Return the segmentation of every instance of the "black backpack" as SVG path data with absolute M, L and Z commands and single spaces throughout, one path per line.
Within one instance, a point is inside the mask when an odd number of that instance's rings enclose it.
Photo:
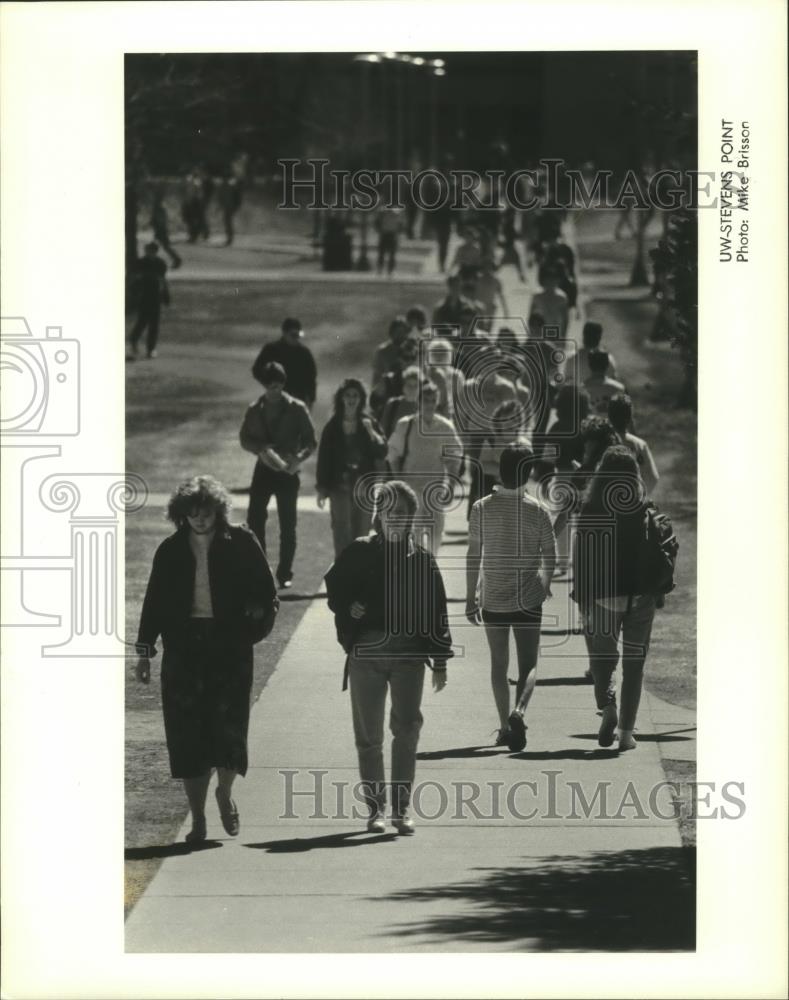
M 663 595 L 674 589 L 674 574 L 679 545 L 671 520 L 665 513 L 661 513 L 654 504 L 649 504 L 645 509 L 637 548 L 635 593 Z

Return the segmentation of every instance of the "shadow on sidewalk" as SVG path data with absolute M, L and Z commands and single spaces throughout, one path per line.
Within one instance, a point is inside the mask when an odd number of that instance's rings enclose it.
M 617 750 L 598 748 L 592 750 L 574 749 L 569 748 L 555 751 L 522 751 L 509 754 L 511 759 L 536 761 L 541 760 L 590 760 L 597 760 L 614 758 L 620 756 Z
M 434 751 L 417 752 L 417 760 L 436 760 L 456 758 L 479 758 L 483 757 L 496 756 L 504 752 L 501 748 L 497 749 L 492 749 L 490 744 L 486 745 L 445 749 Z
M 306 838 L 301 837 L 256 843 L 244 844 L 246 848 L 265 850 L 269 853 L 299 853 L 321 848 L 339 848 L 361 846 L 397 840 L 398 835 L 394 833 L 371 835 L 362 830 L 357 831 Z M 365 839 L 355 839 L 363 836 Z
M 134 848 L 126 848 L 124 852 L 124 860 L 129 861 L 149 860 L 187 855 L 201 851 L 223 847 L 223 842 L 210 839 L 197 844 L 190 844 L 183 842 L 165 845 L 156 845 Z
M 593 683 L 591 679 L 584 676 L 569 676 L 571 677 L 538 678 L 536 682 L 536 686 L 591 686 Z
M 449 941 L 455 946 L 464 940 L 482 943 L 511 942 L 515 948 L 550 951 L 683 951 L 695 949 L 695 850 L 691 848 L 652 848 L 550 857 L 533 864 L 531 858 L 523 866 L 472 869 L 476 877 L 465 881 L 401 891 L 377 899 L 384 902 L 441 904 L 441 912 L 419 921 L 411 905 L 409 923 L 387 927 L 383 934 L 402 938 L 431 936 L 436 947 Z
M 696 739 L 695 735 L 689 736 L 676 735 L 683 733 L 696 733 L 696 726 L 660 733 L 647 733 L 639 734 L 636 730 L 636 741 L 645 743 L 650 742 L 655 742 L 659 743 L 666 742 L 691 741 Z M 574 734 L 569 738 L 585 740 L 597 740 L 598 734 Z

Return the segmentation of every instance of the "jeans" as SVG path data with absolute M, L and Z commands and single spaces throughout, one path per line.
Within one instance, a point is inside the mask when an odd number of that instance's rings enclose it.
M 616 694 L 612 678 L 619 659 L 618 640 L 621 631 L 622 637 L 622 679 L 619 724 L 621 729 L 632 730 L 635 725 L 641 695 L 644 663 L 648 651 L 656 606 L 655 597 L 642 597 L 638 603 L 634 600 L 630 611 L 610 611 L 595 602 L 587 619 L 587 641 L 597 709 L 616 704 Z
M 349 662 L 349 678 L 354 734 L 365 798 L 371 810 L 382 810 L 386 799 L 383 751 L 385 702 L 388 687 L 391 693 L 391 705 L 389 723 L 392 734 L 392 807 L 395 814 L 401 815 L 408 809 L 415 772 L 417 746 L 423 719 L 420 709 L 425 669 L 425 657 L 388 657 L 362 658 L 351 654 Z
M 373 513 L 364 509 L 354 500 L 352 488 L 345 487 L 334 490 L 329 494 L 331 519 L 335 556 L 339 555 L 354 539 L 369 533 Z
M 265 553 L 266 549 L 265 533 L 267 518 L 267 507 L 273 495 L 276 499 L 279 522 L 280 550 L 276 576 L 279 583 L 292 579 L 292 569 L 296 549 L 297 499 L 300 483 L 299 475 L 272 470 L 259 460 L 254 470 L 250 493 L 248 512 L 248 526 L 255 533 Z

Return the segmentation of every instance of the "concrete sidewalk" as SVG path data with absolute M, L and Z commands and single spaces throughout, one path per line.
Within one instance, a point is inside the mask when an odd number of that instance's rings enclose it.
M 488 679 L 488 655 L 483 629 L 467 625 L 463 616 L 464 515 L 459 509 L 448 517 L 449 532 L 440 560 L 448 590 L 454 641 L 462 649 L 451 663 L 447 689 L 436 695 L 427 680 L 415 799 L 417 834 L 411 838 L 366 834 L 364 821 L 349 816 L 357 773 L 348 695 L 340 690 L 344 655 L 335 640 L 332 617 L 322 599 L 313 602 L 253 711 L 250 732 L 250 772 L 235 786 L 242 827 L 237 840 L 225 836 L 209 792 L 209 842 L 203 849 L 166 859 L 125 925 L 128 952 L 343 952 L 693 947 L 681 915 L 693 906 L 683 866 L 677 825 L 667 789 L 649 797 L 664 778 L 647 694 L 639 717 L 638 750 L 621 755 L 596 748 L 597 717 L 590 686 L 582 680 L 585 662 L 582 637 L 566 633 L 573 619 L 567 583 L 559 581 L 546 608 L 539 682 L 528 713 L 528 747 L 517 755 L 491 746 L 497 721 Z M 288 797 L 288 788 L 304 794 Z
M 224 834 L 209 791 L 209 842 L 201 849 L 167 858 L 126 922 L 126 947 L 129 952 L 307 952 L 681 950 L 694 948 L 695 887 L 687 868 L 669 788 L 664 788 L 659 741 L 670 738 L 672 756 L 694 753 L 694 714 L 644 694 L 638 721 L 638 749 L 621 755 L 597 747 L 598 718 L 590 685 L 582 678 L 587 662 L 566 580 L 554 581 L 552 598 L 545 606 L 538 684 L 528 712 L 528 746 L 519 754 L 492 747 L 498 723 L 489 682 L 489 657 L 483 630 L 464 621 L 465 502 L 459 502 L 449 515 L 440 562 L 450 600 L 451 627 L 457 651 L 444 692 L 433 693 L 427 675 L 414 804 L 417 834 L 410 838 L 366 834 L 364 819 L 351 816 L 357 768 L 348 694 L 340 691 L 344 655 L 336 642 L 332 617 L 323 599 L 314 599 L 252 712 L 249 741 L 251 768 L 234 792 L 241 816 L 241 834 L 234 840 Z M 522 286 L 510 269 L 504 287 L 511 313 L 527 317 L 534 276 Z

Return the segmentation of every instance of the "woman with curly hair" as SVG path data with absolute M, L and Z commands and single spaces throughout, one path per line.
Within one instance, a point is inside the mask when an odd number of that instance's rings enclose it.
M 329 499 L 335 555 L 339 554 L 353 539 L 368 533 L 372 517 L 372 506 L 361 503 L 354 490 L 360 478 L 382 466 L 387 450 L 387 443 L 376 421 L 366 412 L 367 394 L 362 382 L 355 378 L 347 378 L 341 384 L 334 395 L 334 412 L 322 431 L 317 458 L 317 503 L 321 510 Z
M 172 777 L 182 779 L 192 815 L 192 828 L 185 839 L 192 844 L 206 839 L 205 802 L 213 768 L 219 776 L 216 797 L 224 830 L 233 837 L 239 832 L 239 813 L 230 793 L 236 775 L 247 773 L 247 736 L 253 668 L 253 645 L 270 632 L 278 604 L 273 576 L 259 543 L 249 528 L 228 524 L 229 500 L 225 488 L 212 476 L 198 476 L 181 483 L 170 497 L 166 517 L 176 525 L 176 531 L 162 542 L 155 553 L 140 620 L 137 645 L 136 677 L 147 685 L 159 636 L 163 647 L 161 683 L 165 731 Z

